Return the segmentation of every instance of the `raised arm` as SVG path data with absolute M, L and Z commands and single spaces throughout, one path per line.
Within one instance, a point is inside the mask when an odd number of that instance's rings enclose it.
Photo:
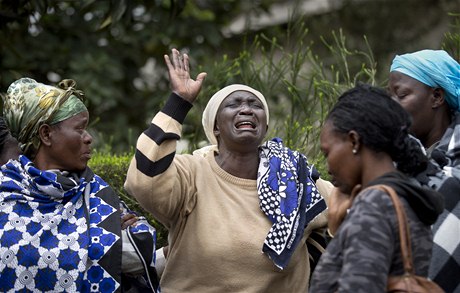
M 203 72 L 197 75 L 196 80 L 193 80 L 190 76 L 190 71 L 189 56 L 186 54 L 182 54 L 176 49 L 172 49 L 172 56 L 164 55 L 165 62 L 168 68 L 168 71 L 170 82 L 171 91 L 178 95 L 187 101 L 193 103 L 197 97 L 201 89 L 204 80 L 207 74 Z
M 154 117 L 149 127 L 139 136 L 136 146 L 136 152 L 128 170 L 125 186 L 128 193 L 135 197 L 144 208 L 153 214 L 155 218 L 169 228 L 179 219 L 183 217 L 188 207 L 193 205 L 193 186 L 187 179 L 194 174 L 193 166 L 187 162 L 188 156 L 176 155 L 177 140 L 181 138 L 182 124 L 187 114 L 192 107 L 192 103 L 197 97 L 201 89 L 206 73 L 198 74 L 196 80 L 190 79 L 189 66 L 189 57 L 185 54 L 180 54 L 178 50 L 173 49 L 171 56 L 165 55 L 165 60 L 168 70 L 172 93 L 161 110 Z

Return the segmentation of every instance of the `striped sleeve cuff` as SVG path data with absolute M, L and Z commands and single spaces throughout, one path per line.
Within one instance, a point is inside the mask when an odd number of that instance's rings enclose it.
M 190 110 L 193 106 L 191 103 L 182 98 L 178 95 L 174 93 L 171 93 L 171 94 L 165 105 L 163 107 L 161 111 L 167 115 L 171 117 L 177 121 L 181 124 L 184 122 L 186 116 Z

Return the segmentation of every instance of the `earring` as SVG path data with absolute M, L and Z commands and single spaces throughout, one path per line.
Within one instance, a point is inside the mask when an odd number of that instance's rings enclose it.
M 353 154 L 357 154 L 357 150 L 355 149 L 353 149 L 352 152 Z

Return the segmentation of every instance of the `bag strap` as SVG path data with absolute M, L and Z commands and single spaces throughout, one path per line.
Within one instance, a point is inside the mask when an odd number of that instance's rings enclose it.
M 404 267 L 405 272 L 410 274 L 414 274 L 414 271 L 412 259 L 412 255 L 410 239 L 410 234 L 406 214 L 401 202 L 398 196 L 393 188 L 387 185 L 381 184 L 369 187 L 369 188 L 374 189 L 378 189 L 385 192 L 390 196 L 396 211 L 397 218 L 399 229 L 399 235 L 400 239 L 401 251 Z

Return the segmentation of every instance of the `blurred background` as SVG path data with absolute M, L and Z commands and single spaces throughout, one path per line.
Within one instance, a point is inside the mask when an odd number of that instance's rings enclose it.
M 18 78 L 27 76 L 44 83 L 55 84 L 66 77 L 76 80 L 79 89 L 85 91 L 91 118 L 91 131 L 95 138 L 95 146 L 100 152 L 127 153 L 132 152 L 136 139 L 169 96 L 168 82 L 163 56 L 174 47 L 191 55 L 193 76 L 204 70 L 208 76 L 199 100 L 185 122 L 181 152 L 203 145 L 205 137 L 201 128 L 201 113 L 209 97 L 220 88 L 230 83 L 245 83 L 260 90 L 267 98 L 271 111 L 270 135 L 280 136 L 290 146 L 302 150 L 315 160 L 318 156 L 317 141 L 318 130 L 327 111 L 341 92 L 359 81 L 385 86 L 389 65 L 395 55 L 422 49 L 446 49 L 458 61 L 460 54 L 460 0 L 306 0 L 302 1 L 274 0 L 149 0 L 69 0 L 65 1 L 45 0 L 0 0 L 0 92 L 5 93 L 9 85 Z

